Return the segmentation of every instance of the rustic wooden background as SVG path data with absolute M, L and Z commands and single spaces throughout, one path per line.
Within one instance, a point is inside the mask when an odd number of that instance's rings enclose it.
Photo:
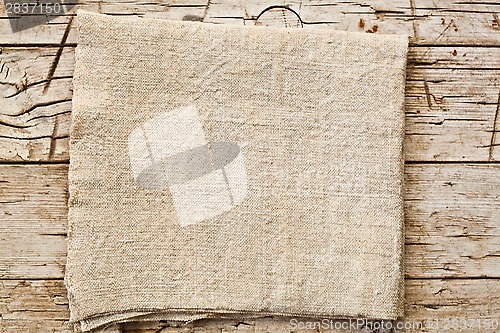
M 500 310 L 500 113 L 500 3 L 496 0 L 443 0 L 347 1 L 293 0 L 284 2 L 265 0 L 168 0 L 154 1 L 128 0 L 83 0 L 66 14 L 36 27 L 13 33 L 4 6 L 0 6 L 0 332 L 70 332 L 68 306 L 63 280 L 66 251 L 68 133 L 71 115 L 72 77 L 76 36 L 73 20 L 76 8 L 118 15 L 134 15 L 241 25 L 274 25 L 295 28 L 324 28 L 382 34 L 391 33 L 411 35 L 406 90 L 406 264 L 406 321 L 461 319 L 499 320 Z M 128 324 L 120 328 L 126 332 L 290 332 L 289 319 L 265 318 L 245 321 L 203 321 L 179 327 L 172 323 Z M 496 332 L 500 329 L 464 329 L 457 331 Z

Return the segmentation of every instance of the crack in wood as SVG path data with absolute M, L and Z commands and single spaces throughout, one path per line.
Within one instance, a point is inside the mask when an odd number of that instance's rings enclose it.
M 201 21 L 204 21 L 205 20 L 209 10 L 209 8 L 211 4 L 211 0 L 207 0 L 206 6 L 204 11 L 203 16 Z
M 12 139 L 24 141 L 38 140 L 41 139 L 50 139 L 53 137 L 50 135 L 45 135 L 33 137 L 11 137 L 13 136 L 0 135 L 0 138 L 8 139 Z M 62 135 L 54 138 L 55 139 L 62 139 L 69 138 L 69 135 Z M 8 161 L 7 164 L 13 163 L 13 161 Z M 41 163 L 38 161 L 33 161 L 36 163 Z M 28 161 L 23 161 L 23 163 L 26 163 Z
M 66 114 L 71 113 L 71 110 L 67 110 L 65 111 L 64 111 L 52 114 L 46 115 L 42 115 L 31 118 L 26 121 L 26 123 L 36 120 L 46 118 L 50 118 L 55 117 Z
M 0 70 L 0 73 L 4 71 L 4 67 L 6 70 L 6 71 L 4 75 L 4 79 L 8 79 L 7 78 L 9 74 L 10 70 L 8 66 L 5 66 L 5 63 L 2 63 L 2 66 Z
M 71 99 L 62 99 L 64 100 L 48 101 L 50 102 L 39 103 L 32 106 L 16 114 L 12 115 L 8 115 L 6 116 L 15 117 L 19 117 L 25 114 L 29 113 L 38 108 L 43 107 L 51 106 L 62 103 L 66 102 L 70 102 L 73 100 Z
M 8 122 L 2 121 L 0 119 L 0 125 L 9 127 L 19 129 L 23 129 L 30 128 L 35 126 L 37 125 L 21 125 L 13 124 Z
M 48 154 L 48 158 L 51 159 L 53 158 L 55 151 L 56 141 L 55 137 L 56 138 L 58 127 L 58 118 L 55 118 L 54 123 L 53 130 L 51 136 L 49 150 Z
M 59 62 L 67 39 L 70 32 L 74 16 L 70 16 L 70 17 L 65 30 L 62 37 L 61 41 L 61 45 L 58 49 L 53 61 L 49 69 L 49 70 L 46 81 L 47 81 L 44 86 L 43 91 L 44 95 L 47 91 L 51 83 L 54 74 Z
M 62 232 L 58 233 L 41 233 L 38 235 L 45 236 L 49 236 L 62 237 L 66 237 L 67 235 L 67 233 L 65 232 Z
M 35 165 L 39 166 L 40 165 L 68 165 L 69 163 L 69 159 L 62 159 L 60 160 L 9 160 L 0 160 L 0 165 L 24 166 Z
M 251 324 L 243 321 L 240 321 L 235 324 L 231 326 L 235 326 L 233 327 L 238 328 L 241 326 L 251 326 Z
M 0 201 L 0 204 L 9 204 L 20 203 L 25 201 L 25 199 L 18 199 L 20 200 L 4 201 Z
M 432 110 L 432 104 L 430 91 L 428 85 L 427 80 L 424 79 L 424 87 L 426 98 L 426 99 L 428 106 L 429 110 Z
M 436 43 L 442 36 L 443 36 L 445 32 L 449 30 L 449 29 L 454 23 L 454 21 L 453 18 L 438 36 L 435 40 Z
M 51 80 L 46 79 L 28 84 L 21 82 L 21 87 L 14 93 L 10 95 L 3 97 L 7 99 L 12 98 L 17 96 L 21 93 L 28 90 L 29 88 L 42 84 L 46 84 Z M 51 79 L 52 81 L 60 79 L 72 79 L 72 76 L 60 76 L 58 77 L 52 77 Z M 19 86 L 16 84 L 14 84 L 15 87 Z M 0 84 L 4 84 L 2 83 L 0 83 Z
M 493 157 L 493 151 L 495 146 L 497 129 L 497 122 L 500 110 L 500 90 L 499 92 L 497 103 L 497 105 L 493 122 L 493 126 L 491 138 L 489 148 L 488 157 L 488 161 L 491 161 Z
M 488 148 L 493 147 L 500 146 L 500 143 L 496 144 L 491 144 L 479 146 L 476 147 L 480 148 Z
M 496 258 L 496 257 L 500 257 L 500 254 L 492 253 L 494 254 L 487 254 L 479 256 L 467 255 L 461 255 L 461 257 L 467 258 L 473 260 L 479 260 L 491 257 Z

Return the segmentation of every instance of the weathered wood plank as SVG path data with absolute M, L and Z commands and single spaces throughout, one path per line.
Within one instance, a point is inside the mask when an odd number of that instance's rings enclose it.
M 407 278 L 434 278 L 451 277 L 468 278 L 491 277 L 500 278 L 500 204 L 500 165 L 463 165 L 459 164 L 417 165 L 407 165 L 405 202 L 406 216 L 406 248 L 405 271 Z M 3 165 L 0 174 L 0 215 L 2 219 L 0 226 L 0 278 L 19 279 L 31 279 L 62 278 L 66 256 L 65 234 L 66 230 L 67 164 L 53 165 Z
M 0 277 L 30 276 L 34 272 L 33 278 L 46 277 L 63 277 L 66 252 L 67 208 L 67 165 L 56 165 L 47 167 L 37 166 L 0 166 Z
M 500 160 L 500 136 L 493 136 L 493 129 L 500 130 L 500 117 L 495 118 L 500 90 L 500 47 L 411 47 L 409 55 L 406 94 L 407 135 L 406 140 L 406 159 L 410 161 L 491 161 Z M 64 47 L 52 76 L 48 76 L 59 48 L 13 48 L 3 47 L 0 58 L 0 161 L 67 161 L 72 90 L 72 77 L 74 62 L 74 47 Z
M 285 4 L 300 15 L 300 21 L 290 9 L 264 10 L 276 2 L 258 1 L 171 0 L 158 3 L 91 0 L 80 3 L 79 8 L 107 13 L 232 24 L 318 27 L 322 28 L 381 33 L 408 33 L 411 37 L 406 98 L 407 110 L 407 161 L 500 161 L 499 115 L 500 93 L 499 71 L 500 67 L 500 6 L 494 0 L 468 1 L 397 0 L 389 3 L 379 0 L 365 2 L 289 1 Z M 446 319 L 498 319 L 500 249 L 499 165 L 440 164 L 436 165 L 409 164 L 406 170 L 406 310 L 406 322 L 439 319 L 442 326 Z M 0 165 L 0 278 L 14 280 L 0 280 L 0 332 L 69 332 L 67 302 L 62 281 L 66 251 L 65 235 L 66 229 L 67 165 L 29 166 Z M 59 44 L 66 29 L 70 32 L 66 43 L 76 43 L 75 25 L 67 26 L 72 12 L 43 25 L 16 33 L 11 32 L 8 20 L 0 20 L 0 44 L 23 47 L 4 47 L 0 55 L 0 161 L 67 161 L 74 47 L 64 47 L 57 62 L 58 47 L 30 48 L 25 45 Z M 266 318 L 252 321 L 207 321 L 180 328 L 169 328 L 163 323 L 124 325 L 124 332 L 291 332 L 287 319 Z M 427 328 L 405 330 L 409 332 L 443 331 Z M 497 332 L 473 327 L 461 331 Z M 0 3 L 0 15 L 5 16 L 4 6 Z M 48 278 L 57 280 L 28 280 Z
M 69 313 L 65 287 L 62 280 L 42 281 L 31 280 L 33 281 L 19 280 L 12 281 L 4 280 L 0 280 L 0 332 L 73 332 L 68 324 Z
M 405 268 L 407 277 L 500 277 L 500 185 L 500 165 L 475 165 L 445 164 L 443 165 L 408 165 L 405 169 L 405 218 L 406 250 Z
M 489 320 L 498 320 L 498 306 L 500 291 L 500 280 L 485 279 L 471 280 L 456 279 L 416 280 L 405 280 L 406 288 L 405 321 L 409 328 L 404 332 L 446 331 L 443 325 L 452 320 L 467 320 L 468 328 L 453 331 L 469 331 L 494 332 L 498 329 L 478 328 L 478 319 L 483 326 Z M 69 314 L 65 288 L 62 280 L 0 280 L 0 332 L 72 332 L 68 323 Z M 252 320 L 207 320 L 196 322 L 177 328 L 175 324 L 162 323 L 136 324 L 121 325 L 123 332 L 169 332 L 286 332 L 294 331 L 289 318 L 270 317 Z M 435 325 L 436 321 L 440 325 L 437 330 L 429 326 L 429 322 Z M 314 319 L 295 318 L 303 322 Z M 317 330 L 299 330 L 303 332 L 317 332 Z M 379 332 L 368 329 L 361 332 Z M 336 332 L 348 332 L 351 330 L 340 330 Z
M 58 49 L 54 48 L 40 48 L 12 49 L 2 48 L 0 56 L 0 152 L 1 159 L 8 160 L 68 160 L 69 125 L 71 118 L 72 78 L 74 63 L 74 49 L 63 48 L 57 65 L 53 65 Z M 49 80 L 48 77 L 51 66 L 56 66 Z
M 217 23 L 244 24 L 256 24 L 255 19 L 271 6 L 281 4 L 297 13 L 306 27 L 326 27 L 340 30 L 359 31 L 370 31 L 378 33 L 404 33 L 412 36 L 412 42 L 420 44 L 463 44 L 500 45 L 500 40 L 498 16 L 499 9 L 496 3 L 485 0 L 470 2 L 461 2 L 446 0 L 436 3 L 430 0 L 400 0 L 388 2 L 380 0 L 355 1 L 292 0 L 285 2 L 278 2 L 258 0 L 250 0 L 242 2 L 238 0 L 214 1 L 205 1 L 201 0 L 185 1 L 168 0 L 159 3 L 138 1 L 120 2 L 109 0 L 89 0 L 79 2 L 71 11 L 43 25 L 13 33 L 9 21 L 5 19 L 0 20 L 0 44 L 55 44 L 60 43 L 72 15 L 80 8 L 86 10 L 110 14 L 150 16 L 178 20 L 193 20 Z M 71 43 L 76 42 L 76 31 L 72 25 L 66 42 Z M 7 18 L 5 6 L 0 5 L 0 17 Z M 24 26 L 21 18 L 14 23 L 19 26 Z
M 499 9 L 496 4 L 486 1 L 469 2 L 462 4 L 451 0 L 436 2 L 429 0 L 400 0 L 388 2 L 381 0 L 372 0 L 367 2 L 345 1 L 330 1 L 314 0 L 306 1 L 296 0 L 286 2 L 286 6 L 299 15 L 305 28 L 331 28 L 339 30 L 397 34 L 406 34 L 410 36 L 412 43 L 421 45 L 444 44 L 466 44 L 497 45 L 500 40 L 497 34 L 498 28 L 497 16 Z M 248 18 L 255 18 L 262 14 L 262 1 L 247 1 L 243 7 L 238 0 L 223 1 L 217 6 L 211 6 L 208 12 L 208 19 L 212 22 L 224 23 L 226 18 L 237 18 L 242 17 L 246 19 L 247 24 L 255 24 Z

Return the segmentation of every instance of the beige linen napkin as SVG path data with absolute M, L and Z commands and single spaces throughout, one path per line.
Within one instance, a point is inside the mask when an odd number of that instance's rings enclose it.
M 69 242 L 65 282 L 68 290 L 72 320 L 82 331 L 116 322 L 155 319 L 187 320 L 210 317 L 281 315 L 328 318 L 355 317 L 393 319 L 402 315 L 403 286 L 402 281 L 403 228 L 402 192 L 404 117 L 403 108 L 407 38 L 403 36 L 352 33 L 310 29 L 292 30 L 262 27 L 242 27 L 111 16 L 79 11 L 77 20 L 79 33 L 74 80 L 73 119 L 71 133 L 69 187 Z

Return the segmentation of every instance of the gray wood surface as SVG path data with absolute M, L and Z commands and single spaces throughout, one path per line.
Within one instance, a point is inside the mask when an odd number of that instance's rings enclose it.
M 406 292 L 405 319 L 407 323 L 439 321 L 441 333 L 448 320 L 464 320 L 455 332 L 499 332 L 500 327 L 489 329 L 477 327 L 489 320 L 500 320 L 500 115 L 500 7 L 495 0 L 463 1 L 400 0 L 392 1 L 325 1 L 211 0 L 146 2 L 138 1 L 89 0 L 81 2 L 69 12 L 43 25 L 13 33 L 4 6 L 0 4 L 0 78 L 0 332 L 70 332 L 68 307 L 63 280 L 66 250 L 67 182 L 69 128 L 71 117 L 72 79 L 76 33 L 72 19 L 77 8 L 111 14 L 201 21 L 220 24 L 285 26 L 291 29 L 304 28 L 336 29 L 369 33 L 402 33 L 411 35 L 406 90 L 406 166 L 405 211 L 406 255 L 405 262 Z M 210 320 L 192 323 L 186 326 L 163 322 L 120 325 L 115 331 L 137 332 L 291 332 L 290 318 L 264 318 L 253 320 L 229 321 Z M 405 330 L 409 332 L 434 331 L 428 327 L 416 327 Z

